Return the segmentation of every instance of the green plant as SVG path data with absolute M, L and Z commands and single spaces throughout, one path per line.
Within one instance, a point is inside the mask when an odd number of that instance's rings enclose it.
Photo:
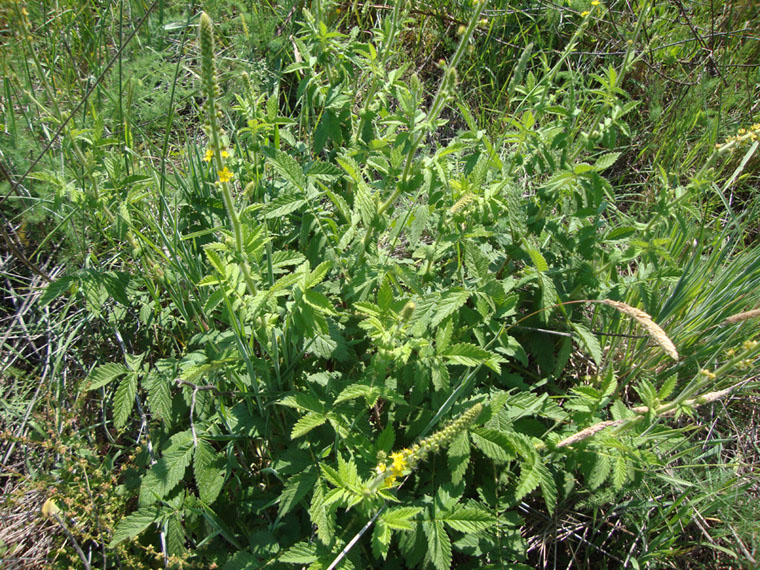
M 697 505 L 703 517 L 731 511 L 721 494 L 751 489 L 749 461 L 724 461 L 729 445 L 710 443 L 723 460 L 708 466 L 696 440 L 705 410 L 756 388 L 757 339 L 753 328 L 760 271 L 756 249 L 741 250 L 750 218 L 704 195 L 704 188 L 725 189 L 747 178 L 756 143 L 735 159 L 728 154 L 740 141 L 704 153 L 676 185 L 664 171 L 661 187 L 634 180 L 626 151 L 643 132 L 631 86 L 643 56 L 634 46 L 671 13 L 648 1 L 626 17 L 634 34 L 615 38 L 625 47 L 596 66 L 578 54 L 590 44 L 589 28 L 614 33 L 604 22 L 622 3 L 561 6 L 536 17 L 525 7 L 499 15 L 483 2 L 463 3 L 447 17 L 440 6 L 394 2 L 391 10 L 359 3 L 316 2 L 294 16 L 294 35 L 276 39 L 291 16 L 272 7 L 278 23 L 262 26 L 273 68 L 261 78 L 262 58 L 218 57 L 218 47 L 262 44 L 248 17 L 264 18 L 266 5 L 233 16 L 216 46 L 213 23 L 205 12 L 199 18 L 198 61 L 187 64 L 176 45 L 173 79 L 157 78 L 170 88 L 165 132 L 141 131 L 128 104 L 135 81 L 118 82 L 107 109 L 94 105 L 61 141 L 62 169 L 53 161 L 29 177 L 56 190 L 57 202 L 40 193 L 38 204 L 63 209 L 54 227 L 80 243 L 78 261 L 37 294 L 34 309 L 49 339 L 65 338 L 48 395 L 57 410 L 75 409 L 83 418 L 82 430 L 52 429 L 74 448 L 95 447 L 85 462 L 64 460 L 52 476 L 33 474 L 72 500 L 48 502 L 46 510 L 82 553 L 96 552 L 103 568 L 122 564 L 240 568 L 276 567 L 347 568 L 359 566 L 524 568 L 542 562 L 568 565 L 601 550 L 610 564 L 676 565 L 696 542 L 687 513 Z M 99 484 L 117 477 L 116 501 L 98 507 L 99 533 L 78 535 L 69 517 L 87 504 L 86 486 L 68 476 L 69 463 Z M 504 61 L 480 44 L 499 29 L 523 45 L 532 29 L 553 31 Z M 166 50 L 170 33 L 188 33 L 192 12 L 165 28 L 148 19 L 142 40 Z M 407 66 L 404 58 L 441 35 L 443 61 Z M 24 415 L 16 413 L 10 453 L 35 448 Z M 748 528 L 716 525 L 712 553 L 739 556 L 722 537 L 739 528 L 748 553 Z M 408 32 L 423 10 L 439 14 L 439 29 Z M 176 101 L 197 74 L 199 110 Z M 592 534 L 564 549 L 560 530 L 583 527 Z M 627 532 L 599 533 L 608 510 Z M 505 103 L 497 121 L 495 109 L 468 108 L 473 100 Z M 382 15 L 372 31 L 347 27 L 373 15 Z M 34 370 L 33 349 L 13 346 Z M 169 2 L 157 21 L 181 14 Z M 694 482 L 672 472 L 692 468 Z M 28 82 L 43 82 L 43 64 Z M 67 560 L 83 559 L 72 543 Z M 30 258 L 42 259 L 44 240 Z M 14 280 L 7 298 L 19 298 Z M 36 46 L 40 63 L 50 53 Z M 175 128 L 191 126 L 183 140 Z M 669 497 L 652 507 L 651 496 Z

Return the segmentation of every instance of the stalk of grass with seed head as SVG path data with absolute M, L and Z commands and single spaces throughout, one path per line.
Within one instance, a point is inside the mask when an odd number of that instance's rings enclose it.
M 621 302 L 610 300 L 601 300 L 599 302 L 612 307 L 621 312 L 631 317 L 644 327 L 652 339 L 673 359 L 679 361 L 679 356 L 674 344 L 661 327 L 655 323 L 650 315 L 643 311 Z
M 217 184 L 221 190 L 224 204 L 233 232 L 236 252 L 240 258 L 241 267 L 249 292 L 255 295 L 256 289 L 248 264 L 245 258 L 243 230 L 231 193 L 230 183 L 233 177 L 224 160 L 228 154 L 222 143 L 223 133 L 220 123 L 221 113 L 218 102 L 220 91 L 216 77 L 216 73 L 213 23 L 210 17 L 203 11 L 200 16 L 199 39 L 201 51 L 201 83 L 202 91 L 205 97 L 204 109 L 206 116 L 206 125 L 209 144 L 205 159 L 213 164 L 218 176 Z

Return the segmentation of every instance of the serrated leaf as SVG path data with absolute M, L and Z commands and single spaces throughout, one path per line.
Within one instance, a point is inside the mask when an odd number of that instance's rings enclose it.
M 73 276 L 65 276 L 49 283 L 40 297 L 37 302 L 38 306 L 43 307 L 45 306 L 68 290 L 71 286 L 72 283 L 76 282 L 76 278 Z
M 211 505 L 217 498 L 223 487 L 225 480 L 225 472 L 226 460 L 224 454 L 217 453 L 211 445 L 207 441 L 200 439 L 195 449 L 193 463 L 193 469 L 200 499 L 207 505 Z
M 171 418 L 172 400 L 169 378 L 153 370 L 143 377 L 142 384 L 147 393 L 147 399 L 148 407 L 153 416 L 168 422 Z
M 610 152 L 612 153 L 607 153 L 599 157 L 594 164 L 594 168 L 598 171 L 602 171 L 612 166 L 617 160 L 621 156 L 621 152 Z
M 612 477 L 613 487 L 618 491 L 622 489 L 628 479 L 628 469 L 629 467 L 624 456 L 618 455 L 615 460 Z
M 452 481 L 455 485 L 461 482 L 467 470 L 470 459 L 470 436 L 466 430 L 459 433 L 452 441 L 448 449 L 448 463 L 452 478 Z
M 292 440 L 304 435 L 315 428 L 320 426 L 326 422 L 327 418 L 324 414 L 315 412 L 309 412 L 299 419 L 292 428 L 290 436 Z
M 166 496 L 184 477 L 185 471 L 193 456 L 193 438 L 190 429 L 176 434 L 169 439 L 171 443 L 163 455 L 149 470 L 145 475 L 141 483 L 139 500 L 140 506 L 147 506 Z
M 540 458 L 535 464 L 540 476 L 540 485 L 547 508 L 551 515 L 554 511 L 557 500 L 557 490 L 556 483 L 552 474 Z
M 595 364 L 600 365 L 603 359 L 603 353 L 599 342 L 595 335 L 587 328 L 583 325 L 579 323 L 570 322 L 570 325 L 577 334 L 581 342 L 591 356 L 595 363 Z
M 466 533 L 476 533 L 484 531 L 496 524 L 496 519 L 490 512 L 476 508 L 462 507 L 444 516 L 442 520 L 448 526 L 455 530 Z
M 447 348 L 440 354 L 451 362 L 457 364 L 468 366 L 476 366 L 484 363 L 489 359 L 495 356 L 492 353 L 478 346 L 468 343 L 458 343 Z
M 114 427 L 121 429 L 125 425 L 134 406 L 137 387 L 137 374 L 131 371 L 120 383 L 114 396 L 113 415 Z
M 320 463 L 319 466 L 325 479 L 335 487 L 341 487 L 343 486 L 340 475 L 336 469 L 323 463 Z
M 588 482 L 589 486 L 592 490 L 598 489 L 608 478 L 611 470 L 611 463 L 609 459 L 606 455 L 597 454 L 594 460 L 594 464 L 589 476 Z
M 144 507 L 128 515 L 120 520 L 115 530 L 108 547 L 113 548 L 123 541 L 136 537 L 158 519 L 160 511 L 158 507 Z
M 313 489 L 317 480 L 317 473 L 311 469 L 295 475 L 288 480 L 280 496 L 280 501 L 278 515 L 278 520 L 286 514 Z
M 438 327 L 436 333 L 436 349 L 439 353 L 446 350 L 450 345 L 453 333 L 453 323 L 452 319 L 447 319 L 442 326 Z
M 186 550 L 185 546 L 186 536 L 182 522 L 175 516 L 171 516 L 166 522 L 166 535 L 167 553 L 171 556 L 182 556 Z
M 473 443 L 489 458 L 498 461 L 505 462 L 514 460 L 517 454 L 514 446 L 506 435 L 498 431 L 481 427 L 477 427 L 470 431 Z
M 428 546 L 428 556 L 433 565 L 439 570 L 450 570 L 452 560 L 450 539 L 444 527 L 443 523 L 437 520 L 432 521 L 423 523 L 423 527 L 427 538 Z
M 390 528 L 396 530 L 414 530 L 414 523 L 410 520 L 419 514 L 423 510 L 418 507 L 394 507 L 384 512 L 379 518 Z
M 308 289 L 303 292 L 303 298 L 306 303 L 319 312 L 330 315 L 336 315 L 337 313 L 329 299 L 324 295 L 313 290 Z
M 535 454 L 533 460 L 521 462 L 521 471 L 515 491 L 515 498 L 519 501 L 538 487 L 541 482 L 541 472 L 537 466 L 541 460 L 537 454 Z
M 538 272 L 543 273 L 548 270 L 548 264 L 543 256 L 538 249 L 532 247 L 526 244 L 525 243 L 525 248 L 534 266 Z
M 372 551 L 375 557 L 385 559 L 387 556 L 388 550 L 390 543 L 392 531 L 382 520 L 378 520 L 373 530 L 372 537 Z
M 364 384 L 351 384 L 341 391 L 341 392 L 335 400 L 333 405 L 349 400 L 363 397 L 366 398 L 370 406 L 374 405 L 377 399 L 380 395 L 380 389 L 377 387 Z
M 378 305 L 383 312 L 387 311 L 390 308 L 393 301 L 393 293 L 392 289 L 388 280 L 386 279 L 383 284 L 378 291 L 377 296 L 377 301 Z
M 351 460 L 346 461 L 339 453 L 338 455 L 338 474 L 343 486 L 352 490 L 357 491 L 361 489 L 361 480 L 358 473 L 356 464 Z
M 309 564 L 317 560 L 316 551 L 316 545 L 304 542 L 300 542 L 292 546 L 279 556 L 279 561 L 282 562 L 297 564 Z
M 677 384 L 677 375 L 673 374 L 666 379 L 663 384 L 660 388 L 658 392 L 658 397 L 660 400 L 664 400 L 668 398 L 673 392 Z
M 276 151 L 269 157 L 269 161 L 281 175 L 293 185 L 300 189 L 304 189 L 305 181 L 303 171 L 300 164 L 291 156 L 287 153 L 280 151 Z
M 431 327 L 436 327 L 447 317 L 455 312 L 465 304 L 471 295 L 471 291 L 455 289 L 442 294 L 439 300 L 436 304 L 436 311 L 430 322 Z
M 262 214 L 265 219 L 272 219 L 281 218 L 299 209 L 308 203 L 307 201 L 300 196 L 291 194 L 292 195 L 281 196 L 265 204 L 261 209 Z
M 377 207 L 371 196 L 370 188 L 363 181 L 356 184 L 354 191 L 354 211 L 359 214 L 362 221 L 365 225 L 371 224 L 377 211 Z
M 321 263 L 310 273 L 306 280 L 305 287 L 308 289 L 314 287 L 323 281 L 325 277 L 329 272 L 332 267 L 332 262 L 328 260 Z
M 108 363 L 95 368 L 89 373 L 84 382 L 84 389 L 87 391 L 95 390 L 104 386 L 120 376 L 127 373 L 128 369 L 124 365 L 117 363 Z

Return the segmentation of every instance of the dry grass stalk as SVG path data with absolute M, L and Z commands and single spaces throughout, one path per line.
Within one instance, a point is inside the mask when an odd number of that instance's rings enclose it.
M 649 413 L 649 408 L 645 406 L 637 406 L 630 409 L 637 414 L 637 416 L 616 420 L 601 421 L 570 436 L 559 442 L 556 446 L 557 448 L 566 447 L 582 441 L 609 427 L 618 426 L 622 425 L 630 421 L 638 419 L 643 415 Z M 685 400 L 682 405 L 688 407 L 695 407 L 716 401 L 722 399 L 744 383 L 740 383 L 725 389 L 706 393 L 692 399 Z M 670 404 L 665 404 L 668 409 L 663 410 L 662 407 L 654 410 L 656 414 L 660 409 L 658 416 L 665 417 L 673 415 L 677 412 Z
M 695 398 L 686 400 L 683 402 L 683 406 L 690 407 L 695 407 L 716 401 L 730 394 L 737 386 L 732 386 L 722 390 L 706 393 Z M 637 406 L 630 409 L 638 414 L 646 414 L 649 412 L 649 408 L 645 406 Z M 662 416 L 674 415 L 677 409 L 670 409 L 660 414 Z
M 722 324 L 731 324 L 755 318 L 760 317 L 760 308 L 735 314 L 726 318 Z
M 633 318 L 646 329 L 651 338 L 673 359 L 677 361 L 679 357 L 678 353 L 674 344 L 662 328 L 653 321 L 651 316 L 643 311 L 621 302 L 610 300 L 602 300 L 601 303 L 608 305 L 625 314 Z
M 566 447 L 590 437 L 608 427 L 621 425 L 627 421 L 626 419 L 621 419 L 619 420 L 613 420 L 603 421 L 593 425 L 570 436 L 559 442 L 556 447 Z

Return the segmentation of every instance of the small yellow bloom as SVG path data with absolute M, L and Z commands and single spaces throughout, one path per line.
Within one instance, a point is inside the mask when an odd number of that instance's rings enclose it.
M 224 158 L 228 158 L 230 156 L 228 151 L 226 150 L 222 150 L 221 152 L 221 156 Z
M 213 153 L 211 149 L 207 149 L 204 156 L 203 161 L 205 162 L 209 162 L 211 161 L 213 157 Z
M 228 182 L 232 180 L 233 176 L 232 172 L 226 167 L 222 170 L 218 171 L 219 181 L 225 183 L 223 182 Z
M 600 5 L 600 1 L 598 0 L 594 0 L 591 2 L 591 6 L 598 6 Z
M 584 18 L 590 14 L 590 12 L 588 11 L 584 11 L 581 13 L 581 17 L 585 17 Z
M 400 475 L 406 469 L 407 465 L 406 459 L 403 452 L 395 452 L 391 454 L 392 464 L 392 468 L 395 475 Z

